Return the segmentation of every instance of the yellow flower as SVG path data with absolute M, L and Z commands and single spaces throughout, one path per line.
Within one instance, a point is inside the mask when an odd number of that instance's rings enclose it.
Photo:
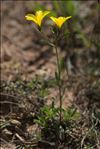
M 41 27 L 41 24 L 43 19 L 46 15 L 50 13 L 49 11 L 44 11 L 44 12 L 40 10 L 38 11 L 36 11 L 35 15 L 33 14 L 28 14 L 24 17 L 26 17 L 26 20 L 30 20 L 34 22 L 40 27 Z
M 57 17 L 59 18 L 53 17 L 49 17 L 54 21 L 52 22 L 56 22 L 54 23 L 59 27 L 57 28 L 61 28 L 65 21 L 71 18 L 73 16 L 69 16 L 67 17 Z

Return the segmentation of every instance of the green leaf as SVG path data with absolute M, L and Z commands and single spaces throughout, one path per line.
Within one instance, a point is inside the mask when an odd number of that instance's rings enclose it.
M 69 121 L 72 120 L 76 120 L 80 118 L 80 114 L 76 109 L 69 107 L 68 109 L 64 111 L 64 116 L 65 120 Z
M 65 69 L 65 65 L 64 58 L 61 58 L 59 62 L 60 72 L 61 72 Z

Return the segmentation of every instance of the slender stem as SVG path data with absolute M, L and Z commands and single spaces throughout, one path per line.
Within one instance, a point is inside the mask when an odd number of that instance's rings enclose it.
M 62 96 L 63 98 L 62 94 L 61 81 L 61 74 L 60 65 L 60 61 L 57 47 L 57 41 L 55 45 L 49 40 L 47 36 L 46 37 L 44 33 L 39 31 L 39 32 L 42 36 L 43 38 L 47 40 L 49 44 L 55 48 L 56 53 L 57 67 L 58 78 L 57 79 L 58 83 L 59 95 L 59 100 L 60 114 L 60 126 L 62 122 Z
M 55 45 L 56 54 L 57 66 L 57 70 L 59 77 L 59 81 L 60 79 L 60 67 L 59 60 L 59 56 L 58 52 L 57 45 Z
M 55 45 L 56 55 L 57 65 L 58 79 L 60 80 L 57 80 L 58 82 L 59 96 L 59 100 L 60 114 L 60 124 L 61 126 L 62 118 L 62 96 L 61 83 L 61 73 L 60 69 L 59 56 L 58 52 L 57 45 Z

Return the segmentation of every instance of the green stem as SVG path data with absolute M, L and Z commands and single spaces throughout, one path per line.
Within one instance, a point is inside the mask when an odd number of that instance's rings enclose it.
M 57 68 L 58 78 L 60 80 L 57 80 L 58 82 L 59 96 L 59 100 L 60 104 L 59 102 L 60 106 L 59 104 L 60 110 L 60 124 L 61 126 L 62 118 L 62 96 L 61 83 L 61 73 L 60 69 L 59 56 L 58 52 L 57 45 L 55 45 L 56 55 L 57 64 Z

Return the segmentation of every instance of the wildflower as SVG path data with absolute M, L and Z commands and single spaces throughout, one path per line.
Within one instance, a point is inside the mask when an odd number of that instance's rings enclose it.
M 49 17 L 54 21 L 52 22 L 56 22 L 54 23 L 59 27 L 57 28 L 61 28 L 65 21 L 71 18 L 71 16 L 67 16 L 69 17 L 57 17 L 59 18 L 53 17 Z
M 40 27 L 41 27 L 41 24 L 43 19 L 46 15 L 50 13 L 49 11 L 44 11 L 44 12 L 40 10 L 38 11 L 36 11 L 35 15 L 33 14 L 28 14 L 24 17 L 26 17 L 26 20 L 28 20 L 32 21 Z

